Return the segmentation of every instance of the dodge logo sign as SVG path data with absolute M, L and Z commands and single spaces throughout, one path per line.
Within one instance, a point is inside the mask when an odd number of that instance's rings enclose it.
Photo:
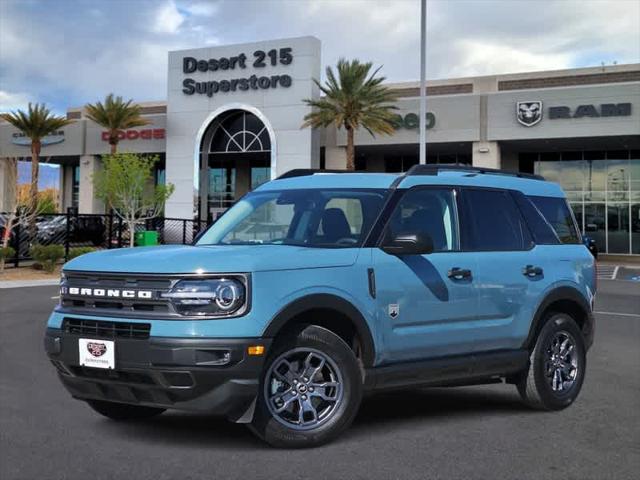
M 95 357 L 99 357 L 105 354 L 107 350 L 107 348 L 105 344 L 104 343 L 90 342 L 87 345 L 87 349 L 91 355 Z
M 542 101 L 527 101 L 523 102 L 517 102 L 516 109 L 516 113 L 518 122 L 525 126 L 530 127 L 540 122 L 542 118 Z

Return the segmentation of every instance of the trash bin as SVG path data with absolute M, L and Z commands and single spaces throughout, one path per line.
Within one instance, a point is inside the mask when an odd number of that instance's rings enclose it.
M 158 231 L 141 231 L 135 233 L 134 241 L 136 246 L 149 246 L 158 245 Z

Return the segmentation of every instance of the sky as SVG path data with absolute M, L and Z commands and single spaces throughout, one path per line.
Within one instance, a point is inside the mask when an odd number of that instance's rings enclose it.
M 81 105 L 101 99 L 110 92 L 140 101 L 166 99 L 167 51 L 174 50 L 309 35 L 314 35 L 322 41 L 322 66 L 334 65 L 340 57 L 372 61 L 389 81 L 410 81 L 419 79 L 419 0 L 95 0 L 0 0 L 0 112 L 25 107 L 28 102 L 46 102 L 55 112 L 64 113 L 68 107 Z M 640 62 L 640 0 L 427 0 L 427 77 L 431 79 L 566 68 Z

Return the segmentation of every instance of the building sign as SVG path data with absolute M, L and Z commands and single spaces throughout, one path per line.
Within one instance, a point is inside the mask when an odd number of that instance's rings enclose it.
M 183 88 L 182 92 L 186 95 L 203 94 L 209 97 L 219 93 L 265 89 L 286 88 L 291 87 L 292 79 L 290 75 L 282 74 L 263 76 L 259 75 L 261 69 L 267 66 L 290 65 L 293 61 L 292 48 L 287 47 L 278 49 L 272 49 L 267 52 L 260 50 L 253 51 L 251 58 L 243 52 L 236 56 L 216 58 L 205 60 L 192 57 L 183 57 L 183 74 L 191 74 L 197 72 L 210 72 L 217 73 L 232 70 L 246 70 L 247 68 L 255 70 L 256 74 L 228 79 L 205 81 L 198 81 L 189 77 L 184 79 L 182 83 Z
M 518 122 L 527 127 L 532 126 L 541 121 L 542 117 L 542 101 L 528 101 L 524 102 L 517 102 L 516 109 L 516 113 Z
M 409 113 L 403 116 L 401 115 L 395 115 L 393 121 L 394 128 L 397 130 L 400 129 L 415 129 L 419 128 L 419 115 L 414 113 Z M 426 117 L 426 129 L 430 129 L 434 127 L 436 123 L 436 119 L 435 115 L 431 112 L 427 112 Z
M 599 106 L 593 105 L 580 105 L 574 110 L 567 106 L 558 106 L 549 108 L 549 119 L 563 119 L 588 117 L 592 118 L 605 117 L 630 116 L 632 103 L 620 103 L 618 104 L 600 104 Z
M 154 129 L 146 129 L 138 130 L 134 129 L 124 130 L 118 130 L 118 139 L 121 140 L 152 140 L 165 139 L 165 128 L 156 128 Z M 109 141 L 109 132 L 104 130 L 101 134 L 102 141 Z
M 65 139 L 64 132 L 63 130 L 59 130 L 41 139 L 41 145 L 44 146 L 62 143 Z M 16 145 L 25 146 L 31 146 L 32 140 L 23 133 L 21 132 L 16 132 L 12 134 L 12 143 Z
M 549 120 L 610 117 L 631 116 L 632 112 L 632 103 L 608 103 L 599 105 L 587 104 L 572 108 L 568 106 L 552 106 L 548 108 L 548 116 Z M 543 116 L 542 101 L 527 101 L 516 103 L 516 117 L 519 123 L 525 126 L 530 127 L 540 122 Z

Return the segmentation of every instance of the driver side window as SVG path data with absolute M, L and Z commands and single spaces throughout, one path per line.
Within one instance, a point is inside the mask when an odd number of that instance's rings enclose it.
M 408 234 L 421 232 L 429 235 L 433 242 L 434 252 L 440 252 L 458 250 L 458 240 L 457 223 L 455 209 L 455 199 L 452 189 L 429 188 L 411 190 L 403 196 L 391 217 L 388 225 L 386 234 L 388 238 L 401 234 Z
M 317 237 L 322 239 L 327 243 L 334 243 L 342 239 L 357 239 L 361 234 L 363 223 L 363 217 L 362 204 L 359 198 L 346 198 L 334 197 L 326 203 L 318 228 Z

